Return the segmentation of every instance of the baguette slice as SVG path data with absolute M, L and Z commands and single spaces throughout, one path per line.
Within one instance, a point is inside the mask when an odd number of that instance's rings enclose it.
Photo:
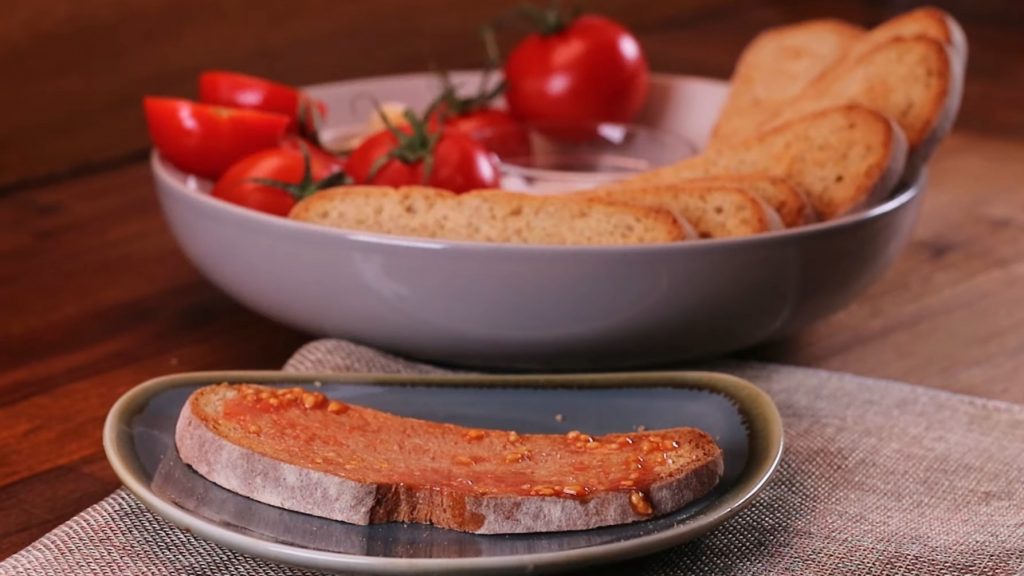
M 930 6 L 924 6 L 898 15 L 876 26 L 851 46 L 849 52 L 844 55 L 844 59 L 856 59 L 880 45 L 894 39 L 902 38 L 923 37 L 930 38 L 948 47 L 954 58 L 960 66 L 965 66 L 968 55 L 968 48 L 966 36 L 958 22 L 946 11 Z
M 486 194 L 470 193 L 459 195 L 444 190 L 422 187 L 343 186 L 319 192 L 299 202 L 290 213 L 290 218 L 342 228 L 405 236 L 486 242 L 551 245 L 619 245 L 673 242 L 687 239 L 686 228 L 671 213 L 658 209 L 610 204 L 596 201 L 563 197 L 539 197 L 516 193 L 495 191 Z
M 907 171 L 913 173 L 926 161 L 951 127 L 961 100 L 968 53 L 966 37 L 958 22 L 946 12 L 934 7 L 926 6 L 895 16 L 862 35 L 846 34 L 846 50 L 841 49 L 838 41 L 813 43 L 815 36 L 810 30 L 827 26 L 818 20 L 771 30 L 756 38 L 747 49 L 753 56 L 748 63 L 742 57 L 734 76 L 729 101 L 718 122 L 710 145 L 714 146 L 751 136 L 769 127 L 807 112 L 809 99 L 817 109 L 847 102 L 857 102 L 897 118 L 915 113 L 929 119 L 923 123 L 932 126 L 922 136 L 916 136 L 914 125 L 901 123 L 913 148 Z M 902 78 L 892 55 L 880 67 L 876 61 L 874 73 L 890 74 L 889 78 L 878 78 L 863 74 L 864 66 L 856 63 L 886 45 L 900 39 L 931 39 L 946 48 L 947 64 L 923 63 L 923 67 Z M 942 105 L 930 102 L 927 94 L 922 96 L 920 76 L 936 73 L 945 78 L 947 95 Z M 834 85 L 838 82 L 846 83 L 847 96 L 822 101 L 822 86 Z M 891 101 L 895 95 L 912 101 L 916 112 Z M 784 72 L 787 67 L 797 67 L 808 72 L 801 76 Z M 762 79 L 752 88 L 744 78 L 751 75 Z M 799 45 L 803 41 L 803 50 L 785 50 L 787 43 Z M 936 78 L 927 77 L 923 83 L 935 88 Z M 852 70 L 860 74 L 857 79 L 849 78 Z M 881 86 L 884 81 L 889 83 L 888 91 Z
M 473 429 L 404 417 L 329 400 L 322 393 L 244 384 L 221 384 L 200 388 L 189 397 L 176 424 L 176 443 L 181 460 L 215 484 L 261 502 L 300 512 L 361 525 L 394 521 L 426 523 L 456 530 L 484 534 L 577 530 L 637 521 L 672 512 L 711 491 L 723 473 L 722 451 L 706 433 L 689 427 L 590 438 L 577 432 L 566 435 L 522 435 L 509 431 Z
M 670 185 L 680 191 L 688 189 L 726 188 L 742 190 L 758 197 L 778 215 L 784 227 L 793 227 L 802 225 L 815 221 L 815 214 L 806 196 L 786 180 L 762 175 L 704 177 L 675 182 Z M 647 188 L 651 186 L 645 183 L 631 184 L 621 181 L 601 186 L 593 191 L 600 195 L 617 194 L 621 191 L 638 188 Z
M 863 28 L 835 19 L 818 19 L 768 29 L 760 33 L 748 44 L 739 57 L 730 81 L 730 92 L 712 134 L 712 145 L 743 138 L 751 133 L 751 127 L 763 124 L 773 111 L 794 97 L 830 66 L 841 58 L 865 33 Z
M 930 37 L 895 38 L 875 46 L 854 59 L 846 60 L 831 68 L 816 80 L 764 125 L 765 129 L 823 109 L 845 104 L 858 104 L 879 112 L 896 121 L 903 130 L 911 150 L 909 169 L 915 171 L 928 157 L 951 128 L 959 107 L 962 93 L 963 71 L 947 47 Z
M 782 229 L 783 225 L 780 217 L 768 204 L 752 193 L 739 188 L 711 183 L 694 185 L 684 181 L 679 183 L 644 185 L 636 185 L 617 187 L 612 185 L 590 191 L 578 192 L 577 196 L 610 202 L 664 209 L 680 216 L 690 223 L 701 238 L 720 238 L 746 236 Z
M 737 187 L 754 194 L 770 206 L 779 216 L 784 227 L 794 227 L 814 222 L 816 218 L 814 211 L 807 197 L 796 187 L 785 179 L 768 177 L 763 175 L 749 175 L 747 176 L 709 177 L 688 181 L 692 185 L 728 185 Z
M 624 181 L 625 185 L 672 183 L 683 180 L 713 176 L 766 175 L 788 181 L 807 197 L 819 218 L 826 219 L 834 218 L 880 199 L 892 192 L 903 170 L 906 157 L 906 140 L 898 126 L 879 113 L 857 105 L 847 105 L 817 112 L 779 126 L 755 137 L 715 148 L 675 164 L 644 173 Z

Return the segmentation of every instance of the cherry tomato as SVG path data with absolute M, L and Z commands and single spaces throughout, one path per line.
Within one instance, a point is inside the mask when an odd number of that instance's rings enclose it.
M 325 105 L 308 97 L 301 91 L 294 87 L 255 76 L 225 71 L 206 71 L 199 76 L 199 98 L 201 102 L 225 106 L 260 110 L 287 115 L 293 120 L 289 129 L 296 130 L 302 127 L 313 135 L 322 122 L 326 112 Z
M 505 96 L 513 116 L 539 128 L 555 126 L 583 127 L 602 122 L 627 122 L 634 118 L 644 104 L 648 91 L 649 67 L 639 43 L 627 29 L 612 20 L 596 15 L 582 15 L 564 24 L 559 22 L 545 33 L 532 33 L 516 45 L 507 58 L 504 69 L 507 84 Z M 558 131 L 550 128 L 549 134 Z
M 281 149 L 282 148 L 302 153 L 304 148 L 310 155 L 314 163 L 319 163 L 320 166 L 330 167 L 330 173 L 340 172 L 345 166 L 345 159 L 330 152 L 303 137 L 292 134 L 285 137 L 280 144 Z
M 183 171 L 206 178 L 216 179 L 235 162 L 259 150 L 276 147 L 284 135 L 290 118 L 280 114 L 251 110 L 234 109 L 197 103 L 185 99 L 154 97 L 144 97 L 144 111 L 151 140 L 164 158 Z
M 349 157 L 345 168 L 356 183 L 396 186 L 424 184 L 459 192 L 480 188 L 495 187 L 498 183 L 498 171 L 493 157 L 482 145 L 463 133 L 451 130 L 444 130 L 431 150 L 425 149 L 422 139 L 411 146 L 403 146 L 396 135 L 387 129 L 368 137 Z M 399 130 L 406 135 L 413 135 L 424 127 L 402 126 Z M 397 150 L 406 158 L 397 157 L 381 160 Z M 428 157 L 432 157 L 432 165 L 426 178 L 425 174 Z
M 486 107 L 476 109 L 465 113 L 445 118 L 444 125 L 448 129 L 461 132 L 471 137 L 502 159 L 523 158 L 530 154 L 530 143 L 529 134 L 525 126 L 514 118 L 506 111 L 494 108 Z M 440 113 L 432 117 L 432 127 L 437 125 Z
M 261 151 L 246 157 L 231 166 L 218 180 L 212 192 L 213 196 L 233 203 L 271 214 L 286 216 L 298 200 L 320 189 L 340 183 L 340 165 L 332 159 L 327 159 L 309 152 L 309 171 L 307 175 L 304 151 L 282 147 Z M 274 181 L 275 185 L 256 180 L 260 179 Z

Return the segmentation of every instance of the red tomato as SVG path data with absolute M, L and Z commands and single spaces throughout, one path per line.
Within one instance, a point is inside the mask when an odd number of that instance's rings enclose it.
M 144 97 L 144 111 L 151 140 L 164 158 L 183 171 L 202 177 L 215 179 L 237 161 L 259 150 L 276 147 L 284 135 L 289 122 L 288 116 L 260 111 L 234 109 L 196 103 L 185 99 L 154 97 Z
M 502 159 L 521 158 L 528 156 L 530 152 L 529 134 L 525 126 L 514 118 L 506 111 L 493 108 L 479 108 L 469 112 L 445 119 L 445 125 L 448 129 L 461 132 L 471 137 Z M 434 117 L 431 125 L 436 126 L 438 118 Z
M 498 180 L 498 171 L 493 157 L 482 145 L 463 133 L 451 130 L 444 130 L 431 151 L 421 146 L 404 152 L 405 159 L 397 158 L 379 160 L 401 146 L 397 137 L 391 131 L 383 130 L 367 138 L 347 159 L 346 169 L 356 183 L 396 186 L 425 184 L 458 192 L 497 186 Z M 424 178 L 425 166 L 428 155 L 434 157 L 428 177 Z M 404 126 L 398 129 L 407 134 L 412 134 L 415 128 Z
M 330 173 L 340 172 L 345 166 L 345 159 L 330 152 L 308 140 L 297 135 L 287 135 L 280 144 L 281 149 L 282 148 L 302 153 L 303 147 L 311 156 L 313 162 L 331 168 Z
M 212 196 L 266 213 L 286 216 L 298 200 L 318 190 L 341 182 L 339 176 L 340 167 L 336 162 L 310 153 L 309 173 L 307 175 L 304 154 L 301 150 L 282 147 L 261 151 L 246 157 L 231 166 L 217 182 L 212 192 Z M 253 180 L 261 179 L 277 181 L 277 186 Z
M 508 56 L 504 69 L 507 86 L 505 96 L 513 116 L 536 126 L 586 126 L 601 122 L 627 122 L 634 118 L 644 103 L 648 91 L 649 67 L 638 41 L 626 28 L 611 20 L 597 15 L 582 15 L 550 34 L 533 33 L 519 42 Z
M 327 109 L 322 102 L 312 100 L 297 88 L 260 77 L 225 71 L 206 71 L 199 76 L 199 98 L 201 102 L 233 107 L 253 109 L 284 114 L 292 119 L 291 129 L 297 129 L 299 120 L 314 133 L 323 120 Z M 312 113 L 318 113 L 320 118 L 313 118 Z

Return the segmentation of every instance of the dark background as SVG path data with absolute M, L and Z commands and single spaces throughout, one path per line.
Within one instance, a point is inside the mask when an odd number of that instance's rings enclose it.
M 142 94 L 194 95 L 196 73 L 207 68 L 234 69 L 299 84 L 423 69 L 432 63 L 451 69 L 481 64 L 477 27 L 519 3 L 513 1 L 433 0 L 420 2 L 388 0 L 357 1 L 121 0 L 17 0 L 5 2 L 0 22 L 0 75 L 6 88 L 0 91 L 0 190 L 52 181 L 70 173 L 107 168 L 143 158 L 147 142 L 139 105 Z M 706 0 L 672 1 L 591 0 L 584 6 L 624 22 L 642 40 L 654 70 L 726 77 L 745 42 L 763 27 L 811 17 L 835 16 L 870 26 L 919 2 L 781 2 Z M 961 19 L 970 39 L 970 75 L 960 128 L 1021 134 L 1024 129 L 1024 1 L 937 1 Z

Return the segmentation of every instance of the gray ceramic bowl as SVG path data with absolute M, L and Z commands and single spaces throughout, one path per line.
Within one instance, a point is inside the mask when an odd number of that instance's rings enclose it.
M 167 220 L 183 251 L 207 278 L 241 303 L 266 316 L 315 335 L 341 337 L 416 358 L 452 365 L 506 369 L 587 370 L 650 366 L 725 353 L 775 338 L 841 309 L 883 273 L 907 243 L 922 198 L 923 178 L 872 209 L 832 221 L 748 238 L 630 247 L 538 247 L 424 240 L 331 229 L 270 216 L 219 201 L 202 192 L 205 184 L 174 169 L 153 153 L 152 164 L 156 187 Z M 678 128 L 698 145 L 705 140 L 726 91 L 724 82 L 677 76 L 655 76 L 651 98 L 641 123 Z M 366 113 L 349 105 L 367 94 L 420 106 L 429 95 L 432 76 L 424 74 L 345 82 L 312 88 L 330 107 L 333 122 L 362 123 Z

